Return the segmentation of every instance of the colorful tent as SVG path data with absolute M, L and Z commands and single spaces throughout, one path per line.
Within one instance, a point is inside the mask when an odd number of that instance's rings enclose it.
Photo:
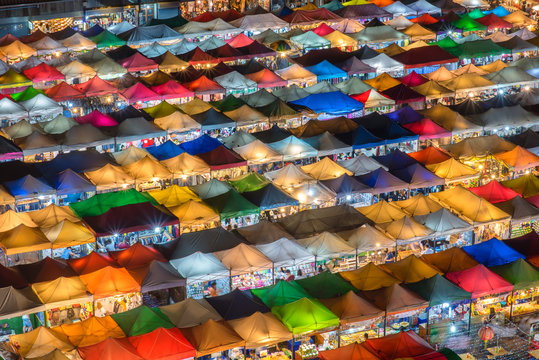
M 165 315 L 179 328 L 185 328 L 200 325 L 211 319 L 218 321 L 222 320 L 222 318 L 208 303 L 205 299 L 200 299 L 196 300 L 192 298 L 188 298 L 184 300 L 173 304 L 160 307 L 161 312 Z
M 437 274 L 432 277 L 416 282 L 406 284 L 406 287 L 415 292 L 425 299 L 429 301 L 429 306 L 435 306 L 453 302 L 466 300 L 471 298 L 471 294 L 468 292 L 458 287 L 439 274 Z
M 473 245 L 463 247 L 462 249 L 480 263 L 488 267 L 502 265 L 521 259 L 526 257 L 510 247 L 503 242 L 495 238 L 490 239 L 490 240 Z
M 455 272 L 450 272 L 446 274 L 447 279 L 456 284 L 463 289 L 471 293 L 473 299 L 491 295 L 509 292 L 513 290 L 513 285 L 508 282 L 498 275 L 489 270 L 480 264 L 469 269 Z
M 419 359 L 423 355 L 425 355 L 425 359 L 429 359 L 429 354 L 433 353 L 436 354 L 434 348 L 426 341 L 413 331 L 405 331 L 375 339 L 368 339 L 365 343 L 365 347 L 370 351 L 383 359 L 415 358 Z
M 326 350 L 318 352 L 322 360 L 335 360 L 350 359 L 373 360 L 377 360 L 382 359 L 368 350 L 365 345 L 355 342 L 348 345 L 339 347 L 331 350 Z
M 10 342 L 21 356 L 29 358 L 43 356 L 57 349 L 66 352 L 73 350 L 74 346 L 69 342 L 67 337 L 59 333 L 42 326 L 23 334 L 12 335 L 9 340 Z
M 151 332 L 132 337 L 129 338 L 129 342 L 136 348 L 137 353 L 141 355 L 145 359 L 182 359 L 191 358 L 196 355 L 196 351 L 192 345 L 187 340 L 179 329 L 175 328 L 168 329 L 160 327 Z
M 438 274 L 438 271 L 414 255 L 410 255 L 405 258 L 393 263 L 384 264 L 380 265 L 381 268 L 389 273 L 400 281 L 406 283 L 413 283 L 430 278 Z
M 110 337 L 94 345 L 77 348 L 79 354 L 83 359 L 88 360 L 100 359 L 107 360 L 121 359 L 128 360 L 142 360 L 143 358 L 139 356 L 136 350 L 127 338 L 118 339 Z
M 272 312 L 289 330 L 295 334 L 299 334 L 339 326 L 339 318 L 334 315 L 331 311 L 322 305 L 319 301 L 313 299 L 304 298 L 288 304 L 273 307 Z
M 271 308 L 291 303 L 304 298 L 309 298 L 310 296 L 304 289 L 295 282 L 283 281 L 279 281 L 274 285 L 263 288 L 253 289 L 250 291 L 261 300 L 267 306 Z
M 520 290 L 533 288 L 539 286 L 539 271 L 523 259 L 519 259 L 510 263 L 492 267 L 489 269 L 499 275 L 509 282 L 514 285 L 514 290 Z
M 389 286 L 400 281 L 395 278 L 375 265 L 375 264 L 371 262 L 366 265 L 356 270 L 350 271 L 346 271 L 339 273 L 343 278 L 348 281 L 357 289 L 363 291 L 367 291 L 374 290 Z
M 159 328 L 173 328 L 174 326 L 162 312 L 157 308 L 150 308 L 145 305 L 140 306 L 124 312 L 110 315 L 126 335 L 130 337 L 149 333 Z
M 202 324 L 181 330 L 189 342 L 197 349 L 196 356 L 199 357 L 238 347 L 242 347 L 245 345 L 245 341 L 225 322 L 217 322 L 211 319 Z
M 131 293 L 140 291 L 140 286 L 127 271 L 125 268 L 114 268 L 110 266 L 105 267 L 90 273 L 80 275 L 81 280 L 85 283 L 89 291 L 94 295 L 94 299 L 104 298 L 121 294 Z
M 366 291 L 362 291 L 361 294 L 380 309 L 385 310 L 386 314 L 392 314 L 424 308 L 428 307 L 428 301 L 426 301 L 421 297 L 415 293 L 396 283 L 393 283 L 392 285 L 375 290 Z
M 256 313 L 266 313 L 270 311 L 260 300 L 252 295 L 249 290 L 244 291 L 236 289 L 227 294 L 209 298 L 206 300 L 226 321 L 249 317 Z
M 502 185 L 496 180 L 492 180 L 487 184 L 482 186 L 469 188 L 470 191 L 494 204 L 512 199 L 520 194 Z
M 81 321 L 70 324 L 64 324 L 54 329 L 66 336 L 72 344 L 78 347 L 90 346 L 98 343 L 108 338 L 123 338 L 126 336 L 116 322 L 109 316 L 99 317 L 93 316 Z
M 432 254 L 427 254 L 422 256 L 421 259 L 431 265 L 438 269 L 444 273 L 455 272 L 466 270 L 478 265 L 478 262 L 460 248 L 454 247 L 443 251 Z

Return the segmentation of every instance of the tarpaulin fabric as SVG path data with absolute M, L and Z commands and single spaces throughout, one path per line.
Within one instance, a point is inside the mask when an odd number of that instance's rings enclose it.
M 466 231 L 470 231 L 472 229 L 472 225 L 453 214 L 445 208 L 440 208 L 440 209 L 431 213 L 423 215 L 415 216 L 415 220 L 424 225 L 441 236 L 445 235 L 445 236 L 458 233 L 462 233 Z
M 369 186 L 373 189 L 373 194 L 380 194 L 405 189 L 409 187 L 409 184 L 406 183 L 382 168 L 380 168 L 367 174 L 361 175 L 357 177 L 361 182 Z
M 205 322 L 210 319 L 217 321 L 222 320 L 222 317 L 209 305 L 205 299 L 200 299 L 196 300 L 192 298 L 188 298 L 184 300 L 173 304 L 163 306 L 159 307 L 163 314 L 167 316 L 177 327 L 182 328 L 191 327 L 203 324 Z
M 513 285 L 505 280 L 500 276 L 489 270 L 483 265 L 479 264 L 469 269 L 461 271 L 447 273 L 446 278 L 472 294 L 472 299 L 480 298 L 485 296 L 510 292 L 513 290 Z
M 85 283 L 89 291 L 93 294 L 95 299 L 140 291 L 140 286 L 133 278 L 125 268 L 114 268 L 110 266 L 105 267 L 95 271 L 80 275 L 81 280 Z
M 273 307 L 272 312 L 289 330 L 295 334 L 298 334 L 339 326 L 339 319 L 328 309 L 317 300 L 305 298 L 304 298 L 288 304 Z
M 514 285 L 514 290 L 522 290 L 537 287 L 539 284 L 539 271 L 523 259 L 519 259 L 510 263 L 492 267 L 489 269 L 499 275 L 509 282 Z
M 228 322 L 231 327 L 246 341 L 246 348 L 255 348 L 263 346 L 270 346 L 277 343 L 291 339 L 292 335 L 284 325 L 271 313 L 254 312 L 251 316 L 240 319 L 234 320 Z
M 95 252 L 91 252 L 90 254 L 80 258 L 76 259 L 70 259 L 67 261 L 69 265 L 77 274 L 81 275 L 91 273 L 106 267 L 108 266 L 113 267 L 120 267 L 112 258 L 107 255 Z
M 340 114 L 353 112 L 361 110 L 363 108 L 363 104 L 340 92 L 330 92 L 323 94 L 312 94 L 302 99 L 290 102 L 293 104 L 306 107 L 318 113 Z
M 236 289 L 227 294 L 209 298 L 207 300 L 210 305 L 226 320 L 233 320 L 248 317 L 257 312 L 266 313 L 270 311 L 261 301 L 253 296 L 248 290 L 246 291 Z
M 255 205 L 251 203 L 234 190 L 230 190 L 226 193 L 205 199 L 203 200 L 218 213 L 219 213 L 222 219 L 232 218 L 250 215 L 259 213 L 260 209 Z
M 136 350 L 126 337 L 118 339 L 110 337 L 94 345 L 81 347 L 77 349 L 80 356 L 86 360 L 92 360 L 96 359 L 111 360 L 120 358 L 127 360 L 142 360 L 143 358 L 139 356 Z
M 510 247 L 503 242 L 495 238 L 493 238 L 487 241 L 473 245 L 463 247 L 462 249 L 465 251 L 480 263 L 486 266 L 494 266 L 503 265 L 520 259 L 524 259 L 526 257 Z
M 192 345 L 187 340 L 179 329 L 175 328 L 168 329 L 160 327 L 149 333 L 136 336 L 129 338 L 129 342 L 136 348 L 137 353 L 144 357 L 144 359 L 157 359 L 166 360 L 192 358 L 196 355 L 196 351 Z
M 226 278 L 230 276 L 230 272 L 219 260 L 214 254 L 203 254 L 200 250 L 187 256 L 177 259 L 170 260 L 170 264 L 187 280 L 187 283 L 193 283 L 203 281 L 209 281 L 221 278 Z
M 355 289 L 351 285 L 342 279 L 339 275 L 333 274 L 329 271 L 325 271 L 313 277 L 297 280 L 296 283 L 306 290 L 313 298 L 322 299 L 333 298 L 338 296 L 342 296 Z
M 72 344 L 78 347 L 90 346 L 98 343 L 108 338 L 123 338 L 126 336 L 122 330 L 110 316 L 98 317 L 93 316 L 89 318 L 76 323 L 68 324 L 64 324 L 54 329 L 58 332 L 65 335 Z
M 386 311 L 386 314 L 396 314 L 402 312 L 424 308 L 428 307 L 429 303 L 417 294 L 394 282 L 392 285 L 375 290 L 366 291 L 362 291 L 361 294 L 376 306 L 381 309 Z
M 145 305 L 140 306 L 135 308 L 121 313 L 112 314 L 111 316 L 113 319 L 127 336 L 135 336 L 149 333 L 159 328 L 173 328 L 174 326 L 162 312 L 159 308 L 150 308 Z
M 413 331 L 406 331 L 376 339 L 368 339 L 365 343 L 365 347 L 370 351 L 378 356 L 382 359 L 392 359 L 414 357 L 435 352 L 434 349 L 429 343 L 423 339 Z
M 149 263 L 154 260 L 162 261 L 162 262 L 166 261 L 164 257 L 156 250 L 150 247 L 145 246 L 139 243 L 137 243 L 124 250 L 116 251 L 109 252 L 109 256 L 113 259 L 119 264 L 123 267 L 128 269 L 141 267 Z
M 340 272 L 340 274 L 344 279 L 348 281 L 357 289 L 363 291 L 367 291 L 379 289 L 383 287 L 391 286 L 391 285 L 400 281 L 378 267 L 373 263 L 371 262 L 366 265 L 356 270 Z
M 383 264 L 380 267 L 402 282 L 407 283 L 412 283 L 427 279 L 432 277 L 439 273 L 438 271 L 414 255 L 411 255 L 403 259 L 393 263 Z
M 211 319 L 199 325 L 181 330 L 190 343 L 194 346 L 197 351 L 196 355 L 199 357 L 238 347 L 241 347 L 245 345 L 245 341 L 225 322 L 217 322 Z
M 459 248 L 454 247 L 435 254 L 427 254 L 422 256 L 421 259 L 430 264 L 444 273 L 455 272 L 466 270 L 478 265 L 478 262 L 469 255 L 466 252 Z
M 255 225 L 251 225 L 238 229 L 238 233 L 250 243 L 257 245 L 261 244 L 268 245 L 268 250 L 273 250 L 273 248 L 270 244 L 281 239 L 294 240 L 292 236 L 279 226 L 273 223 L 263 219 Z M 302 257 L 306 256 L 310 258 L 314 258 L 301 247 L 294 242 L 292 246 L 289 242 L 284 242 L 283 249 L 293 246 L 292 253 L 299 251 Z M 273 260 L 273 255 L 270 256 L 271 251 L 267 251 L 266 247 L 262 248 L 257 246 L 267 257 Z M 304 250 L 300 252 L 298 249 Z
M 435 274 L 434 276 L 420 281 L 406 284 L 405 286 L 429 301 L 429 306 L 433 307 L 442 304 L 471 299 L 471 294 L 455 285 L 439 274 Z
M 276 150 L 257 139 L 253 137 L 254 141 L 244 145 L 235 147 L 234 151 L 247 161 L 249 165 L 253 164 L 282 161 L 283 155 Z
M 348 345 L 337 348 L 330 350 L 319 351 L 320 358 L 323 360 L 339 360 L 343 359 L 380 360 L 381 358 L 373 353 L 364 346 L 366 345 L 355 342 Z
M 68 352 L 74 349 L 74 346 L 68 341 L 67 337 L 50 329 L 49 329 L 42 326 L 23 334 L 12 335 L 9 340 L 12 345 L 16 345 L 17 351 L 21 356 L 28 357 L 36 357 L 45 355 L 57 349 Z
M 267 306 L 271 308 L 291 303 L 304 298 L 310 298 L 310 296 L 303 288 L 293 281 L 279 281 L 274 285 L 263 288 L 253 289 L 250 291 L 256 296 Z
M 515 191 L 521 195 L 525 198 L 531 197 L 539 193 L 539 179 L 535 175 L 531 174 L 526 174 L 514 179 L 501 182 L 502 185 L 511 189 Z
M 23 73 L 34 82 L 45 82 L 50 81 L 61 80 L 65 78 L 64 74 L 63 74 L 55 68 L 43 63 L 40 64 L 27 70 L 26 69 Z
M 469 190 L 478 195 L 484 198 L 493 204 L 496 203 L 509 200 L 519 195 L 518 193 L 502 185 L 495 180 L 491 180 L 488 184 L 482 186 L 469 188 Z
M 155 204 L 158 204 L 153 198 L 149 198 L 133 189 L 120 191 L 98 194 L 84 201 L 70 204 L 71 208 L 78 217 L 84 217 L 100 215 L 108 211 L 112 208 L 127 205 L 151 201 Z
M 11 286 L 10 286 L 0 288 L 0 294 L 4 300 L 0 308 L 0 319 L 8 319 L 28 314 L 36 313 L 45 309 L 30 288 L 26 288 L 18 290 Z M 3 274 L 7 276 L 7 273 Z

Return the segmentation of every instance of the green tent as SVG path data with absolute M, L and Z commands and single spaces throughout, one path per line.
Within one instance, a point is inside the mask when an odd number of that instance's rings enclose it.
M 472 19 L 478 19 L 484 17 L 485 15 L 479 8 L 475 8 L 475 9 L 468 13 L 467 15 Z
M 448 36 L 438 41 L 429 43 L 429 45 L 436 45 L 444 49 L 453 48 L 459 45 L 458 44 L 458 43 L 454 41 L 451 37 Z
M 339 326 L 339 318 L 317 300 L 313 299 L 303 298 L 294 302 L 280 306 L 273 307 L 272 312 L 289 330 L 295 334 L 300 334 L 328 328 Z
M 452 23 L 454 26 L 458 28 L 463 30 L 463 32 L 480 31 L 487 30 L 487 26 L 484 25 L 476 21 L 468 15 L 463 15 L 460 19 L 453 22 Z
M 23 74 L 18 73 L 14 70 L 10 68 L 7 72 L 0 76 L 0 89 L 7 88 L 14 88 L 28 86 L 32 86 L 32 80 L 31 80 Z M 20 100 L 15 100 L 18 101 Z
M 170 18 L 160 19 L 153 18 L 147 25 L 147 26 L 151 26 L 163 24 L 168 26 L 171 28 L 176 28 L 181 26 L 189 22 L 180 15 L 176 16 Z
M 269 118 L 271 122 L 282 121 L 286 119 L 295 117 L 300 116 L 298 112 L 293 109 L 280 99 L 276 99 L 276 100 L 266 105 L 254 108 Z
M 177 111 L 181 111 L 180 109 L 176 107 L 165 101 L 161 101 L 158 105 L 152 107 L 144 108 L 143 110 L 153 118 L 156 119 L 168 116 Z
M 462 358 L 452 350 L 448 348 L 443 348 L 437 352 L 441 353 L 440 354 L 444 355 L 447 360 L 461 360 Z
M 491 267 L 489 269 L 504 278 L 505 280 L 514 285 L 514 290 L 519 290 L 533 288 L 539 286 L 539 271 L 523 259 L 519 259 L 508 264 Z
M 483 40 L 476 40 L 463 43 L 459 44 L 455 47 L 451 48 L 446 48 L 445 50 L 455 56 L 457 56 L 461 59 L 467 58 L 468 59 L 478 58 L 490 56 L 494 56 L 506 54 L 511 54 L 511 51 L 500 46 L 495 43 L 489 39 Z
M 210 104 L 222 112 L 232 111 L 237 109 L 246 104 L 243 100 L 230 94 L 230 95 L 221 100 L 215 101 L 211 101 Z
M 257 214 L 260 214 L 260 209 L 243 197 L 235 190 L 232 189 L 223 194 L 204 199 L 204 202 L 220 214 L 221 220 L 226 219 Z
M 252 289 L 251 292 L 256 296 L 261 299 L 264 304 L 269 307 L 279 306 L 291 303 L 303 298 L 309 298 L 310 296 L 305 290 L 294 281 L 285 281 L 283 280 L 274 285 L 257 289 Z
M 150 201 L 153 205 L 158 205 L 157 201 L 147 194 L 140 193 L 134 189 L 130 189 L 121 191 L 97 194 L 90 198 L 81 202 L 73 203 L 69 205 L 76 215 L 81 218 L 91 216 L 97 216 L 102 214 L 115 207 L 140 203 Z
M 97 48 L 118 47 L 125 45 L 126 45 L 126 41 L 123 40 L 119 38 L 108 30 L 103 30 L 101 33 L 95 36 L 88 38 L 92 41 L 97 44 Z
M 350 291 L 355 291 L 356 289 L 338 275 L 332 273 L 328 271 L 326 271 L 315 276 L 302 279 L 296 281 L 299 285 L 307 291 L 312 297 L 321 299 L 337 297 L 344 295 Z
M 418 282 L 405 284 L 405 286 L 425 299 L 429 301 L 429 306 L 434 306 L 442 304 L 471 299 L 471 294 L 452 283 L 439 274 L 437 274 L 430 278 L 419 281 Z
M 336 0 L 333 0 L 327 4 L 320 6 L 327 9 L 333 12 L 339 9 L 344 7 L 344 6 L 340 1 Z
M 127 336 L 134 336 L 148 333 L 153 331 L 160 327 L 165 328 L 173 328 L 174 326 L 167 316 L 162 313 L 160 309 L 156 308 L 150 308 L 145 305 L 143 305 L 128 311 L 110 315 L 113 319 Z
M 237 191 L 241 193 L 250 191 L 254 191 L 260 189 L 268 184 L 270 182 L 266 178 L 256 172 L 252 172 L 233 179 L 229 180 L 229 182 Z
M 29 100 L 33 98 L 39 94 L 43 94 L 45 93 L 41 90 L 34 89 L 31 85 L 24 90 L 20 92 L 10 94 L 10 96 L 14 101 L 19 102 Z

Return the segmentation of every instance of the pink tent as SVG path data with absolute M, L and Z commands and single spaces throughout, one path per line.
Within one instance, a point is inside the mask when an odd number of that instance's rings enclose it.
M 156 69 L 158 69 L 158 64 L 154 61 L 148 58 L 137 52 L 127 58 L 120 60 L 119 63 L 130 72 L 145 71 Z
M 161 96 L 163 100 L 172 99 L 194 97 L 194 92 L 188 89 L 174 80 L 170 80 L 163 84 L 151 87 L 153 91 Z
M 141 83 L 137 83 L 126 89 L 119 94 L 127 100 L 129 104 L 140 102 L 152 101 L 161 100 L 161 96 L 148 88 Z
M 90 113 L 84 116 L 77 117 L 73 118 L 80 124 L 90 124 L 96 127 L 104 127 L 117 126 L 118 124 L 111 116 L 104 114 L 97 110 L 95 110 Z

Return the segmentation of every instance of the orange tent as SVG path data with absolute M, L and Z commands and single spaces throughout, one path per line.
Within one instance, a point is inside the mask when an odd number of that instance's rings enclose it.
M 388 6 L 394 3 L 394 1 L 392 0 L 371 0 L 370 3 L 372 3 L 381 8 L 387 6 Z
M 194 345 L 197 350 L 197 357 L 244 346 L 245 342 L 240 336 L 225 323 L 215 321 L 211 319 L 202 324 L 194 327 L 183 329 L 183 332 L 190 343 Z
M 479 263 L 469 255 L 462 249 L 457 247 L 452 247 L 452 248 L 436 253 L 423 255 L 421 258 L 423 261 L 433 266 L 438 269 L 444 273 L 462 271 L 474 267 Z
M 371 262 L 366 265 L 356 270 L 350 271 L 345 271 L 340 273 L 341 276 L 359 290 L 373 290 L 392 285 L 394 283 L 399 282 L 398 280 L 379 268 L 373 263 Z
M 321 360 L 341 360 L 345 359 L 350 360 L 381 360 L 382 358 L 377 356 L 367 349 L 366 345 L 355 342 L 354 343 L 338 348 L 331 350 L 321 351 L 319 354 Z
M 75 347 L 68 341 L 67 337 L 50 329 L 43 327 L 39 327 L 36 329 L 22 334 L 12 335 L 9 340 L 14 349 L 24 358 L 31 358 L 45 355 L 57 349 L 64 351 L 71 351 Z
M 130 269 L 136 268 L 148 265 L 154 260 L 157 260 L 162 262 L 166 261 L 162 254 L 153 248 L 137 243 L 124 250 L 118 251 L 114 251 L 109 253 L 112 258 L 119 264 L 124 267 Z
M 407 154 L 424 165 L 437 164 L 449 159 L 451 157 L 441 150 L 432 146 L 430 146 L 422 150 L 415 152 L 409 153 Z
M 515 148 L 509 151 L 493 155 L 496 159 L 504 163 L 515 171 L 519 171 L 539 166 L 539 157 L 533 153 L 520 146 L 516 146 Z
M 69 342 L 78 347 L 90 346 L 96 344 L 105 340 L 109 337 L 116 338 L 124 338 L 125 334 L 114 320 L 110 316 L 98 317 L 94 316 L 80 322 L 62 325 L 54 329 L 55 331 L 67 336 Z
M 92 252 L 89 254 L 81 258 L 75 259 L 69 259 L 67 262 L 70 267 L 79 275 L 91 273 L 101 269 L 108 266 L 113 267 L 120 267 L 110 256 L 104 254 L 100 254 L 96 252 Z
M 391 335 L 385 336 L 381 338 L 367 340 L 365 344 L 366 348 L 383 359 L 388 359 L 409 358 L 436 352 L 431 345 L 414 332 L 412 330 Z
M 103 298 L 121 294 L 136 292 L 140 292 L 140 286 L 125 268 L 115 268 L 108 266 L 106 267 L 91 273 L 81 275 L 80 278 L 86 285 L 89 291 L 94 295 L 94 299 Z
M 130 342 L 126 338 L 120 339 L 111 338 L 109 337 L 103 341 L 94 345 L 78 348 L 78 351 L 83 360 L 143 360 L 143 357 L 139 356 L 136 350 Z
M 192 345 L 187 340 L 178 328 L 164 329 L 166 328 L 158 328 L 155 330 L 146 334 L 130 337 L 129 340 L 136 349 L 138 353 L 146 359 L 171 360 L 179 360 L 187 358 L 191 358 L 196 355 L 196 351 Z

